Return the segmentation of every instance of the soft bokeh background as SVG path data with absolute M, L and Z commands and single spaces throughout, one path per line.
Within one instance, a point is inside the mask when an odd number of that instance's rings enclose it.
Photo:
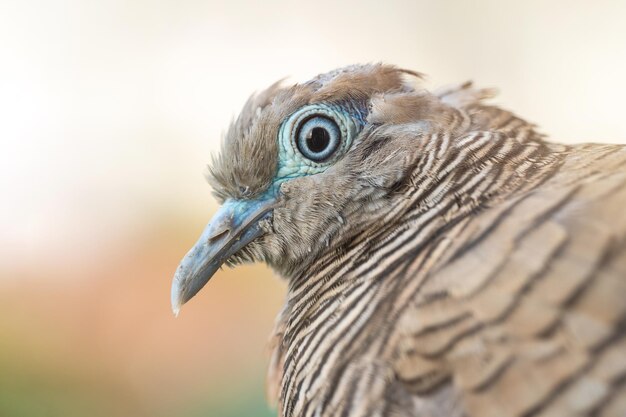
M 221 271 L 175 320 L 169 308 L 169 284 L 178 262 L 216 209 L 203 176 L 204 167 L 229 122 L 250 93 L 286 75 L 302 80 L 319 72 L 355 62 L 384 61 L 426 73 L 428 87 L 474 79 L 480 85 L 500 88 L 499 102 L 539 124 L 544 131 L 560 141 L 626 141 L 624 110 L 626 62 L 626 1 L 349 1 L 274 2 L 183 0 L 0 0 L 0 387 L 0 416 L 156 416 L 275 416 L 265 404 L 263 388 L 267 338 L 284 294 L 284 284 L 262 265 Z

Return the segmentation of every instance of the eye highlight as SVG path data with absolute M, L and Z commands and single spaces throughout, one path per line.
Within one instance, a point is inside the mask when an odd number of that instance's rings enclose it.
M 297 128 L 296 139 L 297 148 L 304 157 L 316 162 L 323 162 L 332 156 L 339 147 L 342 139 L 340 129 L 336 122 L 327 116 L 317 115 L 313 115 L 302 122 Z

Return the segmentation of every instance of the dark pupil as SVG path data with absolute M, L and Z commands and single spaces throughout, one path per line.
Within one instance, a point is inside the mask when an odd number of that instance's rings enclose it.
M 320 127 L 314 127 L 309 133 L 306 138 L 306 142 L 308 147 L 313 153 L 317 153 L 321 152 L 327 148 L 329 144 L 330 140 L 330 136 L 328 131 L 324 128 Z

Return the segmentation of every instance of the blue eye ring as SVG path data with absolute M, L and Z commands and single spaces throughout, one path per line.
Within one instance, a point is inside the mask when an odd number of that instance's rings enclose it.
M 338 161 L 350 148 L 361 127 L 348 110 L 336 104 L 316 103 L 302 106 L 284 119 L 279 128 L 277 140 L 279 153 L 278 168 L 276 175 L 276 181 L 283 181 L 292 178 L 321 173 Z M 306 139 L 306 130 L 325 126 L 328 134 L 328 143 L 325 147 L 323 142 L 313 149 L 314 152 L 307 152 L 306 140 L 298 141 L 299 137 Z M 298 143 L 304 141 L 305 147 Z M 335 134 L 335 127 L 340 132 Z
M 296 144 L 299 151 L 304 157 L 315 162 L 323 162 L 327 160 L 339 149 L 342 139 L 341 130 L 336 121 L 325 115 L 315 114 L 308 117 L 301 122 L 297 128 L 296 133 Z

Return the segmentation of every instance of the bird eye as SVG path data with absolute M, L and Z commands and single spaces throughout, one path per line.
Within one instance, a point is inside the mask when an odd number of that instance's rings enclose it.
M 354 117 L 350 110 L 337 105 L 322 103 L 315 103 L 301 107 L 283 120 L 278 131 L 278 170 L 276 174 L 276 178 L 283 180 L 300 176 L 317 174 L 323 172 L 330 166 L 337 162 L 350 148 L 361 127 L 360 119 Z
M 301 154 L 307 158 L 315 162 L 322 162 L 330 158 L 339 147 L 341 140 L 341 130 L 335 121 L 328 117 L 319 115 L 315 115 L 304 120 L 297 129 L 296 138 L 297 147 Z

